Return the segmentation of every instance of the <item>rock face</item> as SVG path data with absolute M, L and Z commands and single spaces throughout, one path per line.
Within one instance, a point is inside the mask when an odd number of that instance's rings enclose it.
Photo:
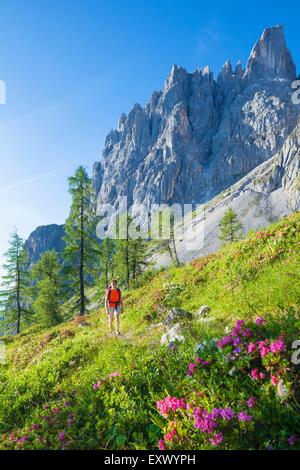
M 65 226 L 61 225 L 51 224 L 53 225 L 41 226 L 36 228 L 30 235 L 25 244 L 29 257 L 31 265 L 35 263 L 40 259 L 41 255 L 47 251 L 55 250 L 59 255 L 63 249 L 65 245 L 63 238 L 65 234 L 64 227 Z
M 274 28 L 267 28 L 260 39 L 255 45 L 250 55 L 245 74 L 245 77 L 252 79 L 264 79 L 267 77 L 275 79 L 277 78 L 292 81 L 296 79 L 296 68 L 294 64 L 290 53 L 285 44 L 282 25 Z
M 290 213 L 300 209 L 300 119 L 295 128 L 287 138 L 279 152 L 271 158 L 257 167 L 238 182 L 214 198 L 196 211 L 194 221 L 186 224 L 184 233 L 188 233 L 193 224 L 193 231 L 197 225 L 203 227 L 198 231 L 204 235 L 197 241 L 188 247 L 184 239 L 177 241 L 177 250 L 180 261 L 186 262 L 220 249 L 220 241 L 218 237 L 220 221 L 228 207 L 232 207 L 237 214 L 244 227 L 244 233 L 252 229 L 259 229 Z M 168 257 L 160 255 L 157 259 L 157 266 L 167 265 L 171 262 Z
M 122 114 L 117 128 L 107 135 L 102 159 L 94 165 L 93 178 L 98 204 L 109 203 L 117 205 L 118 196 L 127 196 L 129 206 L 133 204 L 168 203 L 205 203 L 241 179 L 255 168 L 272 158 L 282 147 L 286 139 L 296 125 L 299 107 L 291 101 L 291 82 L 296 76 L 296 69 L 286 45 L 282 26 L 276 26 L 265 30 L 251 52 L 245 71 L 240 62 L 233 68 L 228 60 L 215 81 L 209 67 L 189 73 L 178 65 L 173 66 L 162 91 L 154 93 L 145 107 L 136 104 L 127 116 Z

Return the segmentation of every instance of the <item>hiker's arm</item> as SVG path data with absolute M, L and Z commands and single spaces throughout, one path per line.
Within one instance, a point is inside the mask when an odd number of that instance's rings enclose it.
M 105 296 L 105 309 L 107 313 L 108 311 L 108 291 L 107 289 Z

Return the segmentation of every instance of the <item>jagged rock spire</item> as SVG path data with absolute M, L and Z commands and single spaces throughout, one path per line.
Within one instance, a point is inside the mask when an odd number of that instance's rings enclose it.
M 245 73 L 245 78 L 252 79 L 272 79 L 276 78 L 294 81 L 296 77 L 296 68 L 291 55 L 286 45 L 283 26 L 279 25 L 270 28 L 266 28 L 258 42 L 254 46 L 249 57 Z

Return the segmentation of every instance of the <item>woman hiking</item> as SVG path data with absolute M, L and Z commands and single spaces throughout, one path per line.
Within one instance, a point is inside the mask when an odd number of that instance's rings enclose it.
M 105 302 L 105 307 L 108 318 L 109 327 L 110 329 L 110 333 L 113 333 L 113 321 L 115 321 L 115 331 L 116 335 L 120 335 L 119 327 L 121 310 L 123 310 L 123 304 L 122 291 L 117 286 L 117 280 L 112 280 L 110 284 L 109 288 L 106 289 Z

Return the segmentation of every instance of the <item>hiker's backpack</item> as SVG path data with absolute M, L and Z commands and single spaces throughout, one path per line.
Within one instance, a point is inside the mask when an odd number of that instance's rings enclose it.
M 121 296 L 121 292 L 119 288 L 115 289 L 114 290 L 113 294 L 117 293 L 118 294 L 117 301 L 116 298 L 111 300 L 112 288 L 110 288 L 108 289 L 108 293 L 107 300 L 108 304 L 112 304 L 116 306 L 118 306 L 120 304 Z

